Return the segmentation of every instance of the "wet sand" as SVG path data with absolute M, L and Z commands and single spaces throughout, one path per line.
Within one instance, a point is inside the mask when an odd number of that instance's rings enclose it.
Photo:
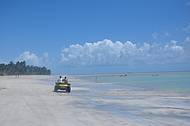
M 84 92 L 89 89 L 81 88 L 80 86 L 82 82 L 73 78 L 70 78 L 70 83 L 71 81 L 73 87 L 73 91 L 69 94 L 61 92 L 53 92 L 53 82 L 55 81 L 55 77 L 51 76 L 20 76 L 18 79 L 14 76 L 1 76 L 0 79 L 0 125 L 3 126 L 63 126 L 113 126 L 133 126 L 133 123 L 130 123 L 127 118 L 121 118 L 113 115 L 104 111 L 89 108 L 85 108 L 85 106 L 77 104 L 82 102 L 83 98 L 80 99 L 80 92 Z M 73 92 L 76 95 L 72 95 Z

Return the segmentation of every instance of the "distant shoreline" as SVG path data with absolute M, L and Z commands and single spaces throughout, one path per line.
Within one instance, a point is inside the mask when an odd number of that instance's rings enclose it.
M 19 61 L 15 63 L 14 64 L 11 60 L 8 64 L 0 64 L 0 76 L 9 75 L 13 75 L 17 76 L 22 75 L 49 75 L 51 74 L 51 70 L 46 68 L 47 67 L 42 67 L 30 65 L 26 65 L 26 62 L 24 61 Z
M 153 74 L 157 73 L 155 74 L 164 73 L 186 73 L 190 72 L 190 71 L 158 71 L 154 72 L 127 72 L 123 73 L 125 72 L 121 73 L 102 73 L 88 74 L 69 74 L 65 73 L 57 74 L 51 74 L 53 75 L 57 76 L 55 75 L 60 75 L 75 76 L 108 76 L 115 75 L 116 76 L 128 74 Z
M 190 71 L 158 71 L 156 72 L 133 72 L 119 73 L 104 73 L 90 74 L 69 74 L 65 73 L 57 74 L 49 74 L 51 75 L 43 74 L 28 74 L 18 75 L 21 76 L 57 76 L 61 75 L 66 76 L 115 76 L 126 75 L 126 77 L 129 73 L 129 75 L 132 74 L 152 74 L 167 73 L 189 73 Z M 18 76 L 16 75 L 0 75 L 1 76 Z

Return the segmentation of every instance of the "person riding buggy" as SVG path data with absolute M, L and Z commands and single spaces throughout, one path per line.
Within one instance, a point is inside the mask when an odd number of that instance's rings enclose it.
M 68 80 L 66 76 L 65 75 L 64 80 L 61 75 L 55 84 L 54 89 L 55 93 L 56 92 L 59 90 L 64 90 L 69 93 L 71 90 L 71 85 L 72 84 L 68 83 Z

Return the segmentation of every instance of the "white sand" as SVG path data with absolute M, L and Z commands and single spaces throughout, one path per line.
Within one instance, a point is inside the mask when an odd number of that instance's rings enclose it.
M 53 85 L 50 84 L 56 79 L 50 76 L 22 76 L 19 78 L 12 76 L 7 76 L 3 77 L 0 77 L 0 126 L 59 126 L 113 126 L 117 125 L 118 126 L 128 126 L 129 122 L 125 119 L 122 119 L 108 113 L 88 108 L 78 107 L 73 104 L 82 99 L 80 99 L 72 94 L 62 93 L 57 93 L 53 92 Z M 89 89 L 78 88 L 77 85 L 81 83 L 74 79 L 71 80 L 73 88 L 73 92 L 78 90 L 85 91 Z

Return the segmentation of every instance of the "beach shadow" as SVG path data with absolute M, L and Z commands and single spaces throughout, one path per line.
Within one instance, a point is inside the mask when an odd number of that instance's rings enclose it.
M 60 90 L 56 91 L 51 91 L 57 93 L 63 93 L 68 94 L 70 93 L 65 91 L 67 90 Z
M 1 87 L 0 86 L 0 91 L 3 90 L 5 90 L 7 88 Z

